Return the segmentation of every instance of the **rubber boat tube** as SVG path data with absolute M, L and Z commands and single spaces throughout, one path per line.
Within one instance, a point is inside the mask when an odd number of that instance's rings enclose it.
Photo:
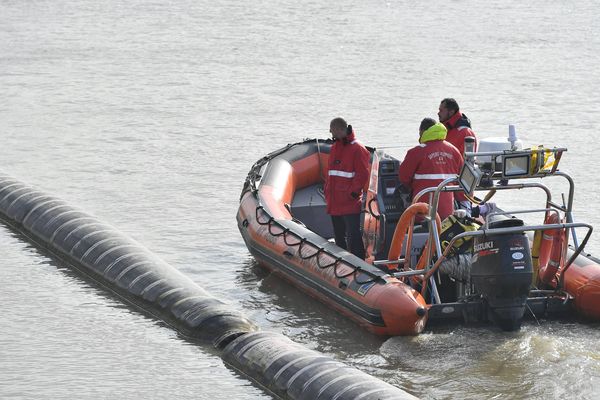
M 211 341 L 217 348 L 222 347 L 239 335 L 256 330 L 256 326 L 241 314 L 210 295 L 190 279 L 133 240 L 125 236 L 114 228 L 81 211 L 74 208 L 62 201 L 6 176 L 0 175 L 0 216 L 8 223 L 40 246 L 70 263 L 78 270 L 146 312 L 158 316 L 187 336 Z
M 322 181 L 323 169 L 327 164 L 331 142 L 327 141 L 311 140 L 291 145 L 267 156 L 256 163 L 250 171 L 242 193 L 237 217 L 239 229 L 249 250 L 259 263 L 317 299 L 340 312 L 375 334 L 388 336 L 401 335 L 416 335 L 422 331 L 427 321 L 427 310 L 424 298 L 408 285 L 335 245 L 294 220 L 286 204 L 291 204 L 295 191 Z
M 548 273 L 551 264 L 560 263 L 560 257 L 555 246 L 562 247 L 561 240 L 557 240 L 559 234 L 558 230 L 544 232 L 541 239 L 547 243 L 542 242 L 538 245 L 539 281 L 544 284 L 542 275 L 546 274 L 545 280 L 548 287 L 557 288 L 557 279 L 562 275 L 562 288 L 573 298 L 575 310 L 583 317 L 595 321 L 600 321 L 600 260 L 588 253 L 578 252 L 571 265 L 567 268 L 561 266 L 559 270 Z M 564 262 L 571 259 L 576 253 L 575 249 L 569 245 Z M 534 241 L 533 235 L 530 235 L 530 241 Z M 555 219 L 549 222 L 556 222 Z
M 313 351 L 305 349 L 278 333 L 256 332 L 257 326 L 241 314 L 210 295 L 187 277 L 136 242 L 93 217 L 68 205 L 64 202 L 4 175 L 0 175 L 0 218 L 14 229 L 26 236 L 29 240 L 63 260 L 93 280 L 143 311 L 163 320 L 186 335 L 211 341 L 216 348 L 223 351 L 222 356 L 226 364 L 252 380 L 271 393 L 286 399 L 317 399 L 311 395 L 319 388 L 320 398 L 355 399 L 372 399 L 379 398 L 412 399 L 416 398 L 400 389 Z M 275 376 L 270 374 L 277 368 Z M 335 392 L 337 397 L 329 396 Z
M 564 289 L 574 297 L 575 305 L 576 310 L 583 316 L 594 321 L 600 321 L 600 260 L 594 257 L 590 254 L 579 254 L 576 258 L 571 266 L 564 272 Z M 569 248 L 568 257 L 572 256 L 573 250 Z

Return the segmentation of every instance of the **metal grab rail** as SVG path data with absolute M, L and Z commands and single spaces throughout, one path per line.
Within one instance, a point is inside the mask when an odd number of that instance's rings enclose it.
M 477 188 L 476 191 L 504 190 L 534 188 L 542 189 L 546 194 L 547 204 L 552 205 L 562 211 L 567 212 L 566 208 L 552 202 L 552 198 L 550 190 L 543 184 L 535 182 L 524 182 L 526 183 L 510 184 L 499 186 L 494 186 L 487 188 Z M 458 178 L 448 178 L 437 187 L 431 187 L 423 189 L 413 198 L 412 203 L 414 204 L 420 198 L 429 193 L 432 194 L 439 189 L 439 192 L 463 192 L 462 188 L 458 186 L 444 186 L 455 181 Z M 568 175 L 557 172 L 555 175 L 563 176 L 567 179 L 569 179 Z M 567 206 L 567 208 L 572 206 L 572 202 Z M 570 188 L 570 192 L 572 192 L 572 188 Z M 569 181 L 571 184 L 572 180 Z
M 474 190 L 480 191 L 499 190 L 509 190 L 531 188 L 536 188 L 540 189 L 546 193 L 546 207 L 555 209 L 564 212 L 567 216 L 567 222 L 572 222 L 572 210 L 574 191 L 574 183 L 570 175 L 557 171 L 550 175 L 543 174 L 549 176 L 555 175 L 566 179 L 569 185 L 569 194 L 567 204 L 561 206 L 553 202 L 551 193 L 548 187 L 540 183 L 534 182 L 528 182 L 512 184 L 494 185 L 490 187 L 478 187 Z M 432 222 L 431 215 L 435 216 L 437 212 L 437 208 L 441 192 L 463 192 L 462 188 L 458 186 L 448 186 L 456 183 L 458 179 L 458 174 L 457 176 L 445 179 L 436 187 L 425 188 L 418 193 L 413 199 L 413 203 L 424 196 L 429 195 L 430 202 L 429 235 L 430 240 L 426 250 L 428 265 L 432 260 L 432 240 L 436 236 L 432 233 L 435 226 Z M 495 180 L 502 180 L 495 172 L 491 178 Z M 566 236 L 567 243 L 569 239 L 568 235 L 570 231 L 567 231 Z M 441 255 L 438 248 L 438 261 Z M 571 233 L 575 232 L 574 228 L 571 228 Z M 517 180 L 523 178 L 513 178 Z M 563 253 L 563 257 L 567 256 Z
M 569 260 L 565 265 L 564 271 L 570 266 L 577 256 L 582 252 L 590 237 L 593 229 L 591 225 L 583 223 L 566 223 L 562 224 L 552 224 L 527 227 L 497 228 L 466 232 L 457 235 L 451 240 L 442 254 L 440 259 L 430 268 L 423 270 L 418 270 L 400 271 L 389 274 L 398 277 L 413 276 L 426 274 L 430 277 L 437 269 L 450 250 L 454 242 L 462 238 L 467 237 L 481 236 L 493 234 L 501 234 L 540 230 L 565 229 L 569 228 L 582 227 L 588 228 L 588 232 L 584 240 L 581 245 L 575 249 L 573 254 Z M 398 260 L 379 260 L 374 262 L 374 265 L 397 264 L 405 263 L 403 258 Z
M 512 216 L 518 214 L 523 214 L 540 212 L 551 213 L 556 213 L 559 218 L 559 210 L 558 210 L 554 208 L 546 208 L 544 209 L 533 209 L 513 211 L 507 211 L 497 212 L 495 211 L 487 214 L 485 218 L 485 224 L 489 224 L 489 218 L 490 216 L 499 215 L 507 215 Z
M 561 270 L 558 285 L 560 286 L 564 273 L 583 250 L 589 239 L 593 230 L 591 225 L 584 223 L 562 223 L 560 224 L 551 224 L 517 227 L 499 228 L 483 229 L 475 231 L 464 232 L 459 234 L 452 238 L 439 259 L 429 268 L 425 269 L 425 274 L 423 278 L 423 283 L 422 294 L 426 291 L 427 279 L 431 277 L 437 270 L 452 248 L 452 245 L 458 240 L 467 237 L 494 235 L 516 233 L 522 233 L 528 231 L 543 231 L 557 229 L 584 228 L 588 229 L 587 233 L 582 243 L 574 252 L 570 259 Z
M 373 262 L 373 265 L 380 266 L 378 265 L 395 264 L 400 264 L 404 263 L 406 259 L 405 258 L 401 258 L 397 260 L 377 260 Z

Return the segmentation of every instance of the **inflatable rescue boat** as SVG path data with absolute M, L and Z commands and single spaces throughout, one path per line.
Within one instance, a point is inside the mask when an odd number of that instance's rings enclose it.
M 404 195 L 398 178 L 399 160 L 384 152 L 368 148 L 371 154 L 369 187 L 364 196 L 361 226 L 367 256 L 365 261 L 335 245 L 331 220 L 326 211 L 323 186 L 332 140 L 311 139 L 288 145 L 263 157 L 252 166 L 242 190 L 237 218 L 239 230 L 249 250 L 259 264 L 377 335 L 416 335 L 429 324 L 451 320 L 494 323 L 504 330 L 518 330 L 524 317 L 549 318 L 572 314 L 573 310 L 585 318 L 600 320 L 600 261 L 583 251 L 593 230 L 590 225 L 572 221 L 574 182 L 568 175 L 557 168 L 565 148 L 541 148 L 521 149 L 505 140 L 499 149 L 494 140 L 482 140 L 477 153 L 465 153 L 465 161 L 460 174 L 422 192 L 422 196 L 430 196 L 430 203 L 413 203 Z M 442 222 L 437 215 L 437 202 L 441 191 L 462 192 L 475 204 L 486 204 L 500 190 L 537 190 L 543 193 L 546 200 L 538 209 L 518 210 L 494 208 L 485 215 L 474 218 L 459 212 Z M 569 191 L 560 205 L 553 197 L 551 190 L 540 181 L 551 177 L 565 179 Z M 538 224 L 524 223 L 525 217 L 539 220 Z M 486 192 L 482 199 L 477 198 L 475 192 Z M 583 232 L 583 239 L 579 242 L 576 232 Z

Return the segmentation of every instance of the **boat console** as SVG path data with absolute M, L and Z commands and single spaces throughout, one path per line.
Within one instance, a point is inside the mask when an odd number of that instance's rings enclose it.
M 388 155 L 381 153 L 379 164 L 377 199 L 379 208 L 386 216 L 387 222 L 397 222 L 405 209 L 410 203 L 410 199 L 405 196 L 398 190 L 400 186 L 399 178 L 399 170 L 400 162 L 396 159 Z

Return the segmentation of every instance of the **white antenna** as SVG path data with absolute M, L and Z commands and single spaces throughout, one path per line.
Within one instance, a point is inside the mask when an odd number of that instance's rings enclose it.
M 515 126 L 511 124 L 509 124 L 509 135 L 508 140 L 511 144 L 511 150 L 516 150 L 516 145 L 514 144 L 518 141 L 517 136 Z

